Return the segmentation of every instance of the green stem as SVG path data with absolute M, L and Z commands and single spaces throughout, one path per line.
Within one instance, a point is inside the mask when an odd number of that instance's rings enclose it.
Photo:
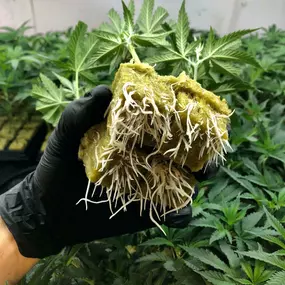
M 3 88 L 4 100 L 4 102 L 5 100 L 7 104 L 7 108 L 5 108 L 8 118 L 12 118 L 13 116 L 13 112 L 12 114 L 13 109 L 13 105 L 11 101 L 10 99 L 9 101 L 9 94 L 6 88 Z
M 79 89 L 79 74 L 77 70 L 75 73 L 75 86 L 76 90 L 74 91 L 76 91 L 75 95 L 76 99 L 79 99 L 80 98 Z
M 132 44 L 128 44 L 127 47 L 129 51 L 130 52 L 133 59 L 134 59 L 135 63 L 141 63 L 141 62 L 137 54 L 133 45 Z
M 198 65 L 199 67 L 198 63 L 193 65 L 194 72 L 193 77 L 195 78 L 192 78 L 196 81 L 197 81 L 198 75 Z
M 174 248 L 170 248 L 172 249 L 173 260 L 174 258 L 175 260 L 178 259 L 176 252 Z

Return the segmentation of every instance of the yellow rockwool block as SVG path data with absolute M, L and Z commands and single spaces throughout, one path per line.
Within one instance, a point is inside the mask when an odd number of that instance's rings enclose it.
M 153 174 L 148 169 L 154 160 L 171 161 L 171 167 L 175 168 L 176 173 L 188 171 L 189 183 L 193 186 L 196 182 L 190 173 L 200 170 L 210 160 L 215 160 L 223 151 L 223 147 L 228 141 L 227 125 L 229 121 L 230 110 L 225 100 L 202 88 L 199 83 L 191 79 L 183 72 L 178 77 L 170 76 L 159 76 L 151 65 L 145 64 L 124 63 L 120 65 L 112 85 L 113 96 L 106 122 L 93 127 L 87 132 L 82 140 L 79 152 L 79 158 L 83 160 L 86 170 L 87 177 L 93 182 L 99 181 L 104 175 L 121 163 L 121 167 L 126 163 L 130 167 L 129 172 L 122 171 L 121 175 L 130 175 L 132 179 L 128 191 L 132 191 L 138 185 L 137 178 L 143 184 L 143 178 L 132 172 L 132 165 L 136 159 L 136 167 L 151 183 Z M 107 187 L 111 187 L 112 176 L 106 177 L 100 183 Z M 163 165 L 161 173 L 166 173 L 167 169 Z M 169 206 L 174 207 L 173 202 L 168 201 Z M 183 204 L 181 200 L 178 204 Z

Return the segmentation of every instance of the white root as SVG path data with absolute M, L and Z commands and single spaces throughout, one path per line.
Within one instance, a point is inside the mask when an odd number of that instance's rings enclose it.
M 217 166 L 220 162 L 223 163 L 226 161 L 225 155 L 231 147 L 228 140 L 224 139 L 223 137 L 227 131 L 222 132 L 219 126 L 218 121 L 220 118 L 227 119 L 232 115 L 227 116 L 218 114 L 214 114 L 210 112 L 209 117 L 207 120 L 207 130 L 206 134 L 202 135 L 202 140 L 200 140 L 204 143 L 200 146 L 200 152 L 199 157 L 203 156 L 206 151 L 207 155 L 208 153 L 210 158 L 207 163 L 206 168 L 210 164 L 215 163 Z
M 91 183 L 89 179 L 85 195 L 79 202 L 84 201 L 87 209 L 88 202 L 97 204 L 108 202 L 112 218 L 121 211 L 126 211 L 129 204 L 136 201 L 140 203 L 140 216 L 147 207 L 147 203 L 150 202 L 149 215 L 154 224 L 164 232 L 162 228 L 158 222 L 168 214 L 179 210 L 191 203 L 194 189 L 190 183 L 186 172 L 183 168 L 187 159 L 187 154 L 192 147 L 193 143 L 199 140 L 200 148 L 199 159 L 207 153 L 211 158 L 207 163 L 225 161 L 225 154 L 230 146 L 228 140 L 222 139 L 225 133 L 220 128 L 219 120 L 230 118 L 225 115 L 210 113 L 206 121 L 207 129 L 204 133 L 199 123 L 193 124 L 191 120 L 191 113 L 200 104 L 192 100 L 182 111 L 177 111 L 177 98 L 172 84 L 170 94 L 161 94 L 160 98 L 165 102 L 165 110 L 160 110 L 156 103 L 154 91 L 149 88 L 144 89 L 144 98 L 140 101 L 135 99 L 136 85 L 128 81 L 123 87 L 122 96 L 108 111 L 111 117 L 111 123 L 108 127 L 110 138 L 109 144 L 102 149 L 102 146 L 95 147 L 94 153 L 95 163 L 94 168 L 103 174 L 95 184 L 91 198 L 94 196 L 95 191 L 99 185 L 109 185 L 104 189 L 107 196 L 106 200 L 96 202 L 88 198 L 90 191 Z M 150 135 L 154 140 L 155 144 L 153 152 L 149 153 L 147 157 L 143 158 L 138 155 L 135 150 L 137 145 L 143 147 L 145 135 Z M 159 159 L 159 155 L 164 144 L 168 143 L 175 137 L 176 145 L 162 154 L 170 159 L 164 160 Z M 187 113 L 187 118 L 185 127 L 181 121 L 181 113 Z M 180 165 L 178 169 L 173 163 L 180 154 Z M 96 131 L 95 141 L 100 140 L 100 134 Z M 174 135 L 172 129 L 174 123 L 178 130 Z M 186 155 L 181 155 L 181 151 L 185 151 Z M 116 212 L 113 208 L 118 208 Z

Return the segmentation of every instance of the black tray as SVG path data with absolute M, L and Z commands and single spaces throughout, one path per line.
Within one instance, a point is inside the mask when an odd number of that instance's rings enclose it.
M 40 122 L 39 123 L 37 127 L 35 127 L 34 132 L 32 136 L 29 140 L 26 146 L 23 150 L 10 150 L 9 147 L 16 138 L 18 134 L 22 129 L 23 125 L 28 122 L 29 122 L 29 119 L 25 120 L 27 121 L 23 120 L 22 126 L 18 129 L 14 136 L 9 142 L 4 149 L 5 150 L 0 150 L 0 161 L 24 161 L 36 159 L 38 155 L 39 151 L 47 132 L 47 127 L 46 123 L 42 121 Z M 0 128 L 1 130 L 1 125 Z

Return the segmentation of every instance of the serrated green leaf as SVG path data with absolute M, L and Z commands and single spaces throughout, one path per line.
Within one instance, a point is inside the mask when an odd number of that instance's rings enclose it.
M 215 229 L 217 229 L 217 225 L 220 224 L 220 223 L 219 219 L 215 216 L 211 214 L 205 213 L 205 217 L 197 219 L 192 220 L 190 224 L 193 226 L 200 227 L 207 227 Z
M 285 229 L 281 223 L 271 214 L 268 211 L 265 207 L 263 208 L 265 213 L 266 213 L 267 219 L 270 225 L 285 239 Z
M 82 55 L 81 50 L 81 46 L 84 41 L 84 39 L 87 29 L 87 25 L 84 23 L 80 21 L 79 21 L 72 34 L 68 44 L 68 48 L 70 55 L 70 59 L 72 63 L 73 67 L 73 69 L 77 69 L 77 66 L 79 65 L 78 61 L 79 62 Z
M 158 50 L 158 55 L 153 56 L 146 59 L 145 61 L 149 63 L 150 64 L 161 63 L 165 62 L 169 62 L 179 60 L 181 60 L 181 56 L 177 53 L 173 51 L 167 50 L 162 50 L 160 53 Z
M 168 271 L 174 272 L 177 271 L 177 267 L 176 269 L 174 260 L 170 260 L 168 261 L 167 261 L 163 264 L 164 268 Z
M 40 74 L 40 78 L 42 83 L 44 87 L 51 96 L 50 98 L 54 99 L 54 101 L 59 101 L 61 98 L 61 94 L 58 92 L 59 90 L 55 84 L 54 84 L 52 80 L 51 80 L 46 76 L 44 74 Z
M 221 74 L 229 75 L 238 79 L 239 81 L 240 69 L 236 67 L 231 63 L 221 61 L 213 59 L 212 58 L 211 63 L 216 71 L 217 70 Z
M 141 8 L 140 14 L 138 18 L 138 24 L 143 33 L 151 34 L 152 30 L 152 21 L 154 5 L 154 0 L 144 0 L 144 1 Z
M 260 176 L 250 175 L 245 176 L 245 180 L 246 179 L 251 182 L 255 184 L 260 186 L 267 187 L 267 185 L 264 180 L 264 176 L 260 174 L 258 175 Z
M 256 283 L 260 283 L 265 282 L 272 276 L 273 271 L 265 270 L 265 264 L 263 262 L 257 261 L 256 261 L 254 269 L 254 279 Z
M 73 85 L 72 82 L 71 82 L 66 78 L 59 75 L 57 73 L 53 72 L 53 73 L 58 79 L 61 83 L 62 85 L 69 89 L 69 90 L 74 91 Z
M 210 203 L 211 202 L 215 202 L 216 200 L 215 198 L 220 195 L 221 192 L 227 187 L 229 183 L 229 179 L 222 179 L 218 180 L 216 184 L 215 184 L 211 187 L 211 191 L 209 191 L 208 195 Z M 218 204 L 218 201 L 217 202 Z
M 188 284 L 195 285 L 205 285 L 203 280 L 202 277 L 192 270 L 185 266 L 178 271 L 172 273 L 175 279 L 176 279 L 176 283 L 172 284 L 173 285 L 190 285 Z
M 139 245 L 144 246 L 159 246 L 164 245 L 172 247 L 174 247 L 174 244 L 170 241 L 164 238 L 157 237 L 149 240 L 148 240 L 145 242 Z
M 240 260 L 239 258 L 232 248 L 227 242 L 223 241 L 221 242 L 220 243 L 220 248 L 223 254 L 225 254 L 229 262 L 230 267 L 232 268 L 236 268 L 240 266 Z
M 132 37 L 133 41 L 137 43 L 142 46 L 156 46 L 154 45 L 164 46 L 168 45 L 168 42 L 166 40 L 166 36 L 173 32 L 171 31 L 172 32 L 167 32 L 159 34 L 137 34 Z
M 236 93 L 237 91 L 241 91 L 250 89 L 250 87 L 249 85 L 242 82 L 232 81 L 234 82 L 225 82 L 218 84 L 218 86 L 217 87 L 212 89 L 212 91 L 216 94 L 227 94 Z
M 277 245 L 284 249 L 285 249 L 285 244 L 278 238 L 273 236 L 265 235 L 261 235 L 263 236 L 259 236 L 263 239 L 269 241 L 269 242 Z
M 263 251 L 259 250 L 260 251 L 249 251 L 245 252 L 239 251 L 237 253 L 242 255 L 245 256 L 252 258 L 256 260 L 259 260 L 272 265 L 280 268 L 284 270 L 285 270 L 285 261 L 284 261 L 277 256 L 276 256 L 273 254 L 267 253 Z
M 111 45 L 110 43 L 109 45 L 105 45 L 98 48 L 98 49 L 90 60 L 89 65 L 93 65 L 97 63 L 98 62 L 106 60 L 104 59 L 111 57 L 109 56 L 114 54 L 120 49 L 121 45 L 115 44 Z
M 229 175 L 229 176 L 243 187 L 249 191 L 254 195 L 257 195 L 255 188 L 253 187 L 251 183 L 243 179 L 243 177 L 239 174 L 231 170 L 224 167 L 222 167 L 223 171 Z
M 86 64 L 86 63 L 95 50 L 95 48 L 97 45 L 97 40 L 96 36 L 92 33 L 90 33 L 87 37 L 85 36 L 87 29 L 87 25 L 81 22 L 79 22 L 75 30 L 72 35 L 68 45 L 69 50 L 70 54 L 70 68 L 77 73 L 81 71 L 85 70 Z
M 217 230 L 213 232 L 210 238 L 210 239 L 209 243 L 211 244 L 215 242 L 216 241 L 223 239 L 226 235 L 227 234 L 227 230 L 225 229 L 223 230 Z
M 189 44 L 187 44 L 185 51 L 185 56 L 189 56 L 195 53 L 195 50 L 198 45 L 201 44 L 201 39 L 197 39 L 199 40 L 196 40 Z
M 121 33 L 122 29 L 122 21 L 120 16 L 113 8 L 109 11 L 108 15 L 114 27 L 114 31 L 115 31 L 119 34 Z
M 255 212 L 248 215 L 244 218 L 243 217 L 242 224 L 242 230 L 245 231 L 249 231 L 254 227 L 256 226 L 263 216 L 263 213 L 261 212 Z
M 115 27 L 110 23 L 109 23 L 104 22 L 100 24 L 97 30 L 103 31 L 107 32 L 112 33 L 116 32 Z
M 134 27 L 134 23 L 133 18 L 131 12 L 124 2 L 123 0 L 122 2 L 123 7 L 124 23 L 124 30 L 128 33 L 128 37 L 129 36 L 133 34 Z
M 96 37 L 107 42 L 109 42 L 113 44 L 121 44 L 122 41 L 121 41 L 120 37 L 113 33 L 108 32 L 104 31 L 97 30 L 96 32 L 95 30 L 95 33 Z
M 183 0 L 179 13 L 178 19 L 176 27 L 176 41 L 178 49 L 183 56 L 185 55 L 185 53 L 188 37 L 190 31 L 189 24 L 188 16 L 186 12 L 185 5 L 185 0 Z
M 269 229 L 262 227 L 255 227 L 248 231 L 248 233 L 250 233 L 254 235 L 262 237 L 263 236 L 269 235 L 273 236 L 277 236 L 278 234 L 279 233 L 274 230 Z
M 252 268 L 250 264 L 246 262 L 242 262 L 241 265 L 241 266 L 243 270 L 246 274 L 249 279 L 253 280 L 254 278 L 254 274 Z
M 207 270 L 209 271 L 202 271 L 196 272 L 199 274 L 214 285 L 234 285 L 237 284 L 233 282 L 228 280 L 228 278 L 224 275 L 226 274 L 220 273 L 222 272 Z
M 271 280 L 267 281 L 265 285 L 285 285 L 285 271 L 282 271 L 278 272 L 274 274 L 273 275 L 270 279 Z
M 49 78 L 42 74 L 40 75 L 41 82 L 43 86 L 33 85 L 32 96 L 37 99 L 36 109 L 44 114 L 43 118 L 48 122 L 55 126 L 58 122 L 61 115 L 66 106 L 70 102 L 65 99 L 64 93 L 62 89 L 57 87 Z
M 195 257 L 196 258 L 202 262 L 211 266 L 214 268 L 221 270 L 226 273 L 231 274 L 232 274 L 232 270 L 221 260 L 209 250 L 194 248 L 187 247 L 185 246 L 181 246 L 181 248 L 187 252 L 191 257 Z
M 158 261 L 165 262 L 172 259 L 164 253 L 162 252 L 158 252 L 156 253 L 152 253 L 139 258 L 137 261 L 138 262 L 151 262 Z
M 215 41 L 215 35 L 214 31 L 212 27 L 210 27 L 210 30 L 208 34 L 208 39 L 207 37 L 206 43 L 204 49 L 204 54 L 208 51 L 209 51 L 213 50 L 213 46 Z
M 176 36 L 175 33 L 171 33 L 169 36 L 168 41 L 170 42 L 171 50 L 175 53 L 179 54 L 181 56 L 177 46 L 176 40 Z M 172 28 L 174 27 L 172 27 L 167 23 L 163 23 L 162 26 L 165 31 L 171 31 L 176 30 Z
M 219 51 L 227 49 L 234 42 L 242 37 L 255 31 L 257 30 L 255 29 L 249 29 L 245 30 L 242 30 L 236 31 L 232 33 L 226 35 L 206 46 L 207 48 L 206 47 L 203 51 L 203 57 L 205 58 L 209 58 L 213 56 L 214 54 L 219 52 Z
M 247 157 L 246 157 L 242 159 L 244 163 L 245 166 L 256 174 L 258 175 L 262 174 L 261 173 L 254 162 Z
M 259 63 L 256 60 L 256 59 L 249 54 L 245 52 L 238 50 L 233 50 L 229 49 L 231 50 L 222 50 L 211 55 L 210 60 L 213 59 L 215 59 L 224 61 L 237 62 L 242 63 L 240 62 L 246 63 L 252 65 L 256 67 L 260 67 Z
M 162 25 L 164 21 L 169 15 L 169 14 L 166 9 L 165 9 L 162 7 L 158 7 L 155 11 L 152 18 L 151 29 L 150 27 L 150 32 L 155 33 L 160 32 L 162 29 Z
M 131 14 L 132 18 L 133 19 L 134 19 L 135 13 L 135 5 L 134 0 L 130 0 L 128 6 L 128 8 Z
M 124 57 L 124 53 L 125 49 L 124 46 L 122 46 L 116 51 L 116 55 L 115 55 L 110 63 L 109 68 L 109 74 L 112 74 L 117 68 L 118 70 L 118 68 L 122 61 L 123 62 Z
M 252 285 L 252 282 L 248 280 L 241 278 L 235 278 L 237 279 L 233 279 L 236 280 L 238 282 L 240 283 L 238 284 L 247 285 Z

